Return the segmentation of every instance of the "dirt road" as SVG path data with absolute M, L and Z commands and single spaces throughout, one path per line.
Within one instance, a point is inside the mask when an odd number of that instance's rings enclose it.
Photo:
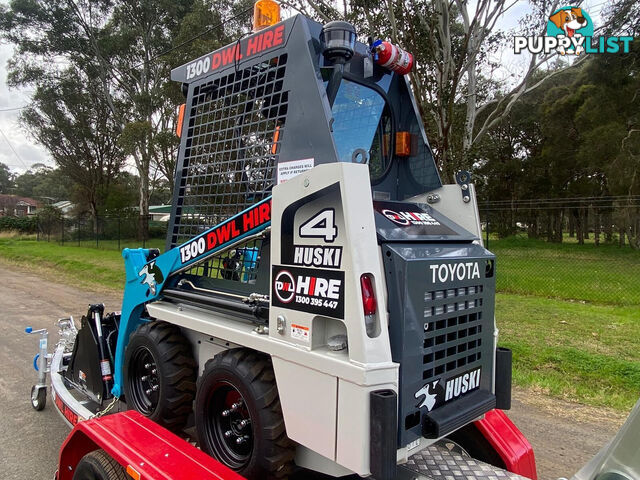
M 53 323 L 56 319 L 70 314 L 79 319 L 89 303 L 103 302 L 109 311 L 120 309 L 120 298 L 112 292 L 96 292 L 58 284 L 42 278 L 37 273 L 31 273 L 0 263 L 0 397 L 0 467 L 0 476 L 7 480 L 30 478 L 35 479 L 53 479 L 58 450 L 68 431 L 50 401 L 42 412 L 35 412 L 29 404 L 29 391 L 37 376 L 31 365 L 37 346 L 37 339 L 26 335 L 23 328 L 28 325 L 38 328 L 48 327 L 54 332 Z M 532 443 L 537 458 L 539 479 L 546 480 L 571 475 L 614 435 L 623 420 L 620 415 L 606 414 L 603 419 L 602 412 L 595 409 L 549 399 L 523 391 L 516 391 L 510 416 Z

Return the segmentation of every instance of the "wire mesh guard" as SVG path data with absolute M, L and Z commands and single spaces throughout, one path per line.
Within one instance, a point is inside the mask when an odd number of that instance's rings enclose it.
M 171 239 L 172 246 L 179 245 L 268 196 L 273 185 L 279 146 L 283 136 L 290 92 L 282 91 L 288 55 L 282 54 L 252 66 L 235 70 L 194 87 L 189 113 L 188 129 L 177 198 L 177 208 Z M 261 240 L 252 240 L 246 244 L 195 266 L 188 274 L 218 279 L 248 282 L 254 280 L 260 256 Z

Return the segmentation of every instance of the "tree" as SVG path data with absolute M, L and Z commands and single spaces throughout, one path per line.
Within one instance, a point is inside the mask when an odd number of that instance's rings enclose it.
M 69 183 L 67 178 L 59 169 L 53 169 L 42 164 L 36 164 L 24 173 L 15 176 L 14 181 L 15 185 L 14 192 L 15 194 L 41 200 L 45 202 L 49 201 L 53 202 L 63 200 L 69 198 Z
M 72 181 L 75 200 L 95 217 L 99 212 L 114 181 L 125 161 L 125 155 L 117 141 L 120 126 L 114 118 L 107 100 L 102 96 L 95 78 L 88 77 L 80 70 L 70 67 L 59 75 L 57 79 L 49 79 L 41 82 L 33 98 L 33 105 L 22 113 L 21 118 L 35 138 L 46 147 L 59 167 L 60 173 Z
M 217 42 L 231 33 L 237 34 L 240 24 L 234 21 L 213 29 L 212 35 L 202 35 L 192 42 L 190 37 L 221 25 L 220 11 L 233 11 L 241 2 L 213 2 L 206 0 L 142 0 L 96 0 L 88 2 L 76 0 L 36 0 L 27 2 L 13 2 L 9 8 L 0 6 L 0 30 L 3 38 L 16 45 L 15 55 L 10 64 L 9 80 L 12 85 L 35 85 L 37 90 L 45 80 L 55 82 L 69 65 L 79 73 L 79 82 L 91 79 L 93 91 L 100 95 L 108 108 L 108 114 L 116 128 L 113 133 L 121 149 L 135 164 L 139 178 L 139 206 L 142 227 L 146 228 L 151 179 L 157 170 L 172 184 L 178 142 L 174 135 L 176 106 L 181 100 L 180 86 L 170 82 L 170 68 L 193 57 L 183 57 L 183 53 L 207 47 L 210 51 L 218 46 Z M 62 62 L 49 62 L 50 57 L 60 58 Z
M 0 163 L 0 194 L 8 194 L 13 186 L 13 181 L 14 175 L 10 171 L 9 167 L 5 163 Z

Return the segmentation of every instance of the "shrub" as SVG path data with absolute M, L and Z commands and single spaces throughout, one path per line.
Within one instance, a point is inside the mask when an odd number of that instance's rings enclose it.
M 21 233 L 35 233 L 37 229 L 37 218 L 34 216 L 26 216 L 22 217 L 8 216 L 0 217 L 0 231 L 17 231 Z

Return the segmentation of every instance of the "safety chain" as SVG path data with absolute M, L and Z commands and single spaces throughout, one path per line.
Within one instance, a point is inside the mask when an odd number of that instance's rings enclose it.
M 105 415 L 115 406 L 119 399 L 119 397 L 114 396 L 112 401 L 103 410 L 99 411 L 94 415 L 90 418 L 99 418 Z

